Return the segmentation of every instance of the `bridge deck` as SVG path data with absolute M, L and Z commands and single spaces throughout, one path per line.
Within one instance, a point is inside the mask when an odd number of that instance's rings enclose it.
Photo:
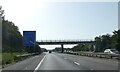
M 95 43 L 95 41 L 91 40 L 42 40 L 35 42 L 40 45 L 53 45 L 66 44 L 82 44 L 91 43 Z

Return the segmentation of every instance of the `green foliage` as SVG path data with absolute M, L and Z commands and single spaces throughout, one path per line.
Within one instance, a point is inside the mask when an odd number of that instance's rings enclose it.
M 2 10 L 2 6 L 0 6 L 0 16 L 3 20 L 4 18 L 4 10 Z
M 14 58 L 15 54 L 9 53 L 3 53 L 2 56 L 2 64 L 5 65 L 3 64 L 8 64 L 12 62 Z
M 2 60 L 2 53 L 0 53 L 0 63 Z
M 114 30 L 113 35 L 108 34 L 96 37 L 95 38 L 96 43 L 95 44 L 96 49 L 94 50 L 97 52 L 102 52 L 106 49 L 118 49 L 116 50 L 120 51 L 120 30 L 116 31 L 115 32 Z M 94 49 L 93 45 L 91 44 L 80 44 L 78 45 L 73 47 L 72 50 L 73 51 L 93 51 Z
M 118 30 L 117 32 L 116 30 L 117 38 L 116 49 L 120 51 L 120 30 Z
M 110 34 L 103 35 L 95 38 L 96 44 L 96 50 L 100 52 L 102 52 L 106 49 L 116 49 L 120 51 L 120 37 L 119 33 L 120 35 L 120 30 L 116 31 L 115 32 L 114 30 L 113 35 L 108 35 Z
M 10 63 L 14 62 L 14 60 L 17 55 L 21 55 L 26 53 L 22 52 L 21 53 L 15 52 L 11 52 L 13 53 L 9 52 L 7 53 L 2 53 L 2 65 L 6 64 L 10 64 Z
M 19 31 L 18 27 L 17 26 L 16 27 L 14 23 L 4 19 L 4 9 L 3 11 L 1 5 L 0 8 L 0 17 L 2 17 L 2 52 L 20 52 L 24 50 L 22 44 L 22 36 Z
M 12 52 L 10 51 L 17 52 L 21 52 L 23 50 L 22 41 L 22 36 L 19 31 L 17 26 L 13 25 L 15 24 L 7 20 L 3 20 L 2 23 L 2 43 L 3 47 L 2 48 L 3 52 Z
M 96 42 L 96 50 L 102 52 L 106 49 L 111 49 L 111 45 L 112 43 L 111 39 L 111 35 L 107 34 L 108 35 L 103 35 L 95 38 Z
M 40 45 L 36 45 L 34 46 L 27 46 L 24 48 L 26 52 L 27 51 L 29 53 L 37 53 L 37 52 L 41 53 L 42 52 L 40 47 L 38 46 Z
M 78 44 L 78 45 L 73 47 L 72 50 L 73 51 L 88 51 L 92 50 L 91 45 L 92 44 Z
M 36 45 L 35 48 L 35 52 L 37 52 L 41 53 L 42 52 L 40 47 L 38 46 L 40 45 Z

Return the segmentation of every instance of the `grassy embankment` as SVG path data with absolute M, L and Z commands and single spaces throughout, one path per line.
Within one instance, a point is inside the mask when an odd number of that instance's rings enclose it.
M 2 59 L 2 64 L 3 68 L 6 64 L 9 64 L 15 62 L 16 62 L 15 57 L 18 55 L 27 54 L 27 52 L 21 53 L 14 52 L 12 53 L 2 53 L 2 56 L 0 56 Z
M 0 70 L 2 67 L 2 54 L 0 52 Z

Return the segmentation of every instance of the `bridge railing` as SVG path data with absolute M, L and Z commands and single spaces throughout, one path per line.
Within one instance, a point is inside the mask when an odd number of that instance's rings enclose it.
M 89 39 L 79 39 L 81 40 L 77 39 L 75 40 L 37 40 L 37 42 L 75 42 L 88 41 L 93 41 L 95 40 Z

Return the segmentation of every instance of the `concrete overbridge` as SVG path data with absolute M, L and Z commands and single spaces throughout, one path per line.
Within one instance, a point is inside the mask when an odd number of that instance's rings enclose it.
M 93 40 L 40 40 L 36 42 L 36 44 L 43 45 L 61 45 L 62 51 L 63 53 L 64 46 L 62 45 L 69 44 L 90 44 L 95 45 L 95 41 Z

